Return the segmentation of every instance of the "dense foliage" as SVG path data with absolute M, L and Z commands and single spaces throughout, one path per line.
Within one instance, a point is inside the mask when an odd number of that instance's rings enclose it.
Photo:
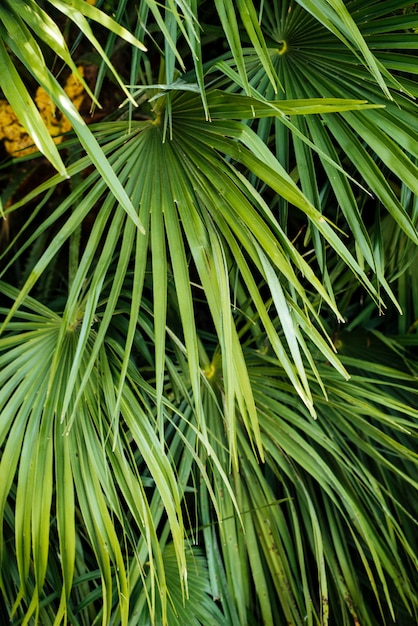
M 52 625 L 192 626 L 281 625 L 378 626 L 395 623 L 410 626 L 418 622 L 418 407 L 418 256 L 417 4 L 391 0 L 103 0 L 3 0 L 0 7 L 0 133 L 2 141 L 0 259 L 0 614 L 2 623 Z

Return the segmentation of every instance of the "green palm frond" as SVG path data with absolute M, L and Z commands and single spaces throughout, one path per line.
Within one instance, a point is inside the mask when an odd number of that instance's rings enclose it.
M 382 285 L 392 298 L 379 257 L 375 255 L 362 214 L 363 208 L 356 199 L 357 192 L 349 180 L 331 161 L 341 166 L 377 198 L 416 245 L 417 241 L 416 221 L 395 190 L 399 180 L 413 193 L 417 193 L 416 144 L 416 104 L 405 93 L 414 93 L 409 77 L 408 65 L 402 66 L 404 54 L 401 48 L 409 42 L 412 50 L 415 45 L 410 30 L 418 24 L 415 13 L 402 22 L 401 7 L 397 7 L 398 15 L 387 6 L 371 14 L 366 9 L 358 11 L 355 2 L 339 3 L 322 3 L 288 2 L 279 10 L 274 3 L 265 3 L 261 27 L 269 44 L 269 51 L 273 65 L 284 89 L 276 95 L 279 107 L 281 99 L 329 97 L 353 98 L 367 95 L 368 102 L 384 104 L 384 108 L 372 112 L 362 111 L 328 115 L 321 120 L 317 117 L 295 118 L 292 126 L 272 117 L 259 127 L 258 134 L 271 144 L 281 162 L 286 168 L 295 167 L 295 173 L 306 196 L 319 208 L 324 200 L 321 170 L 316 164 L 319 156 L 329 186 L 347 225 L 355 237 L 359 261 L 364 260 L 377 275 Z M 354 50 L 341 40 L 331 23 L 337 24 L 337 14 L 341 9 L 340 23 L 353 19 L 347 12 L 356 9 L 358 34 L 362 33 L 381 68 L 393 69 L 397 63 L 396 80 L 387 78 L 391 100 L 385 99 L 380 81 L 370 75 L 370 63 L 362 67 Z M 250 48 L 244 56 L 250 85 L 266 99 L 273 100 L 274 92 L 267 76 L 259 65 L 257 56 Z M 393 47 L 388 60 L 373 43 L 378 40 L 380 30 L 388 46 Z M 312 224 L 312 237 L 318 259 L 323 259 L 325 254 L 317 234 L 317 226 Z M 279 199 L 278 206 L 283 215 L 287 215 L 287 203 Z M 383 161 L 389 174 L 384 176 L 379 165 Z M 222 63 L 218 66 L 231 77 L 231 72 Z M 338 215 L 324 213 L 334 221 Z M 309 146 L 303 137 L 310 139 L 314 145 Z M 343 229 L 347 228 L 343 222 L 337 222 Z
M 298 402 L 291 399 L 288 383 L 280 377 L 278 364 L 272 356 L 250 351 L 247 356 L 266 457 L 265 469 L 255 462 L 246 434 L 239 425 L 240 473 L 233 476 L 236 497 L 244 513 L 243 535 L 236 521 L 222 524 L 219 531 L 225 562 L 231 564 L 228 573 L 229 587 L 234 589 L 240 615 L 247 614 L 251 596 L 251 584 L 256 588 L 264 623 L 275 624 L 287 620 L 296 624 L 311 623 L 348 623 L 354 618 L 365 624 L 385 623 L 394 617 L 393 594 L 399 594 L 405 607 L 405 623 L 412 623 L 418 609 L 414 589 L 416 577 L 409 578 L 417 564 L 415 535 L 402 530 L 417 523 L 417 513 L 413 497 L 407 506 L 401 494 L 403 484 L 416 491 L 418 484 L 415 480 L 417 457 L 416 400 L 416 378 L 398 370 L 376 366 L 357 357 L 344 361 L 353 375 L 351 380 L 344 382 L 329 368 L 321 366 L 321 375 L 327 390 L 328 402 L 317 397 L 318 420 L 311 421 Z M 240 577 L 234 562 L 244 563 L 247 553 L 250 567 Z M 374 619 L 369 611 L 375 600 L 381 614 Z M 369 583 L 376 598 L 364 598 Z M 224 501 L 224 518 L 228 518 L 232 510 Z M 214 375 L 214 387 L 221 387 L 221 379 Z M 347 604 L 338 604 L 336 599 L 341 593 Z
M 69 176 L 57 149 L 26 87 L 15 69 L 16 58 L 32 74 L 36 82 L 43 87 L 60 112 L 68 118 L 82 145 L 118 200 L 122 204 L 136 225 L 142 228 L 127 196 L 84 121 L 68 96 L 48 68 L 41 48 L 36 37 L 32 34 L 31 28 L 42 42 L 51 47 L 54 52 L 68 64 L 89 91 L 68 51 L 67 45 L 58 28 L 45 11 L 34 2 L 26 1 L 11 2 L 7 0 L 6 5 L 0 8 L 0 49 L 3 71 L 0 80 L 0 86 L 12 107 L 38 148 L 51 162 L 64 178 Z M 94 7 L 90 7 L 87 2 L 81 1 L 74 3 L 61 1 L 54 5 L 74 20 L 102 56 L 104 52 L 95 38 L 84 16 L 86 13 L 132 43 L 143 48 L 142 44 L 128 32 Z M 129 95 L 122 83 L 123 90 Z M 116 72 L 108 60 L 109 66 Z M 11 52 L 14 58 L 10 58 Z
M 256 313 L 296 389 L 306 404 L 314 411 L 300 349 L 305 350 L 300 330 L 321 322 L 297 274 L 301 273 L 338 317 L 333 292 L 326 290 L 286 235 L 262 198 L 227 159 L 247 167 L 308 216 L 327 241 L 358 276 L 373 295 L 377 293 L 357 262 L 322 216 L 300 191 L 291 178 L 246 124 L 229 120 L 227 130 L 224 117 L 275 114 L 281 117 L 286 114 L 274 105 L 251 99 L 208 92 L 207 101 L 213 121 L 206 122 L 200 98 L 187 92 L 173 93 L 163 96 L 170 100 L 170 138 L 165 138 L 165 113 L 163 97 L 157 99 L 155 120 L 110 124 L 96 127 L 103 151 L 131 199 L 139 207 L 138 216 L 148 230 L 145 236 L 138 234 L 135 225 L 116 207 L 112 195 L 105 200 L 80 262 L 72 287 L 65 317 L 71 325 L 78 316 L 78 303 L 89 275 L 92 260 L 102 246 L 101 260 L 93 276 L 83 315 L 85 329 L 92 322 L 100 295 L 101 286 L 116 253 L 119 259 L 114 285 L 98 338 L 97 348 L 104 337 L 133 251 L 137 248 L 136 279 L 137 294 L 133 301 L 133 321 L 139 308 L 148 244 L 151 249 L 156 337 L 157 380 L 160 397 L 163 377 L 168 278 L 171 273 L 174 281 L 193 386 L 198 407 L 200 366 L 194 320 L 195 310 L 191 285 L 194 280 L 188 267 L 191 256 L 224 352 L 232 360 L 226 371 L 238 371 L 226 388 L 232 425 L 234 398 L 248 411 L 248 425 L 254 432 L 258 446 L 261 451 L 253 404 L 231 309 L 230 258 L 235 257 L 243 277 L 241 286 L 253 300 Z M 15 303 L 16 309 L 77 227 L 81 225 L 92 205 L 106 190 L 106 185 L 94 171 L 34 233 L 28 245 L 76 202 L 76 197 L 82 192 L 85 196 L 35 266 Z M 283 337 L 275 330 L 248 265 L 254 265 L 268 285 L 274 306 L 280 318 Z M 311 108 L 305 103 L 289 102 L 283 109 L 293 114 L 367 106 L 359 102 L 322 101 Z M 337 367 L 332 348 L 317 336 L 317 344 Z M 69 170 L 73 173 L 88 165 L 83 159 Z M 72 381 L 76 373 L 75 367 L 70 375 L 67 397 L 71 394 Z M 292 361 L 283 348 L 283 340 L 290 347 Z M 127 342 L 127 359 L 130 353 L 131 330 Z M 84 337 L 82 332 L 78 350 L 82 351 Z M 236 446 L 231 429 L 231 451 Z M 278 271 L 289 286 L 277 279 Z M 108 232 L 104 243 L 101 235 L 104 230 Z
M 63 578 L 61 602 L 57 614 L 62 618 L 67 609 L 74 580 L 77 543 L 88 541 L 101 573 L 103 602 L 103 619 L 107 623 L 112 612 L 114 592 L 117 588 L 122 623 L 128 623 L 128 575 L 125 552 L 135 533 L 142 535 L 150 565 L 150 578 L 159 577 L 160 590 L 165 587 L 163 562 L 144 487 L 139 479 L 138 468 L 132 464 L 135 442 L 141 446 L 138 452 L 144 460 L 156 489 L 165 503 L 180 570 L 185 571 L 181 509 L 176 480 L 167 458 L 161 450 L 157 460 L 150 451 L 161 444 L 152 425 L 150 409 L 125 386 L 120 409 L 130 427 L 130 436 L 118 430 L 118 438 L 113 437 L 115 397 L 120 362 L 110 346 L 107 354 L 103 346 L 90 370 L 75 417 L 71 413 L 84 370 L 88 363 L 95 330 L 89 332 L 67 411 L 63 410 L 66 388 L 64 382 L 71 378 L 71 365 L 77 357 L 77 336 L 84 331 L 78 324 L 64 326 L 62 318 L 30 299 L 24 312 L 18 316 L 1 342 L 2 416 L 2 498 L 1 509 L 3 514 L 14 475 L 19 475 L 15 497 L 16 565 L 19 576 L 19 592 L 13 610 L 19 612 L 22 598 L 33 589 L 26 619 L 36 612 L 43 596 L 49 560 L 59 557 Z M 50 518 L 54 509 L 56 517 L 56 531 L 58 535 L 58 554 L 50 554 Z M 137 529 L 130 528 L 121 507 L 121 497 L 131 511 Z M 42 354 L 43 368 L 34 366 L 38 354 Z M 13 399 L 27 393 L 27 399 L 20 405 Z M 43 486 L 41 497 L 35 492 L 37 483 Z M 82 516 L 83 527 L 77 528 L 76 518 Z M 3 293 L 12 296 L 13 292 L 3 285 Z M 117 525 L 125 538 L 127 546 L 118 535 Z M 30 341 L 32 347 L 28 352 L 26 341 Z M 166 599 L 161 595 L 163 612 Z
M 172 545 L 168 543 L 163 552 L 163 556 L 167 579 L 167 591 L 169 599 L 167 617 L 169 624 L 173 626 L 182 626 L 187 623 L 191 626 L 232 626 L 233 622 L 226 617 L 212 600 L 206 558 L 200 549 L 191 549 L 186 552 L 188 577 L 188 599 L 183 598 L 178 582 L 178 570 L 175 552 Z M 139 623 L 150 626 L 152 622 L 145 613 L 138 612 L 136 619 Z M 159 626 L 163 623 L 160 618 L 154 623 Z
M 147 1 L 23 0 L 5 0 L 0 9 L 0 85 L 13 110 L 57 173 L 50 175 L 39 156 L 9 159 L 1 165 L 0 288 L 0 621 L 24 625 L 137 626 L 294 624 L 300 626 L 415 624 L 418 618 L 417 402 L 417 174 L 416 37 L 418 13 L 415 3 L 368 0 L 307 0 Z M 78 66 L 93 63 L 98 79 L 82 83 L 93 104 L 112 101 L 110 115 L 88 126 L 61 86 L 67 70 L 84 79 Z M 74 132 L 56 147 L 31 96 L 41 85 L 56 109 L 70 119 Z

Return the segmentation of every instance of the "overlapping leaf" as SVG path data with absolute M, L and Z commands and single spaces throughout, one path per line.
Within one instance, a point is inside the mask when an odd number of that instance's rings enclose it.
M 19 289 L 1 282 L 0 419 L 0 614 L 2 619 L 46 625 L 174 624 L 194 619 L 194 624 L 375 624 L 416 622 L 417 521 L 416 338 L 417 149 L 415 40 L 416 8 L 409 3 L 348 0 L 269 2 L 142 1 L 134 12 L 127 1 L 114 6 L 117 23 L 84 0 L 6 1 L 0 11 L 5 93 L 60 173 L 12 204 L 5 196 L 5 217 L 22 219 L 1 256 L 0 275 L 19 284 Z M 113 74 L 120 87 L 129 75 L 128 107 L 89 130 L 68 105 L 57 80 L 43 64 L 45 46 L 74 71 L 75 61 L 48 11 L 49 4 L 69 19 L 103 60 L 97 87 L 119 53 L 115 35 L 136 46 L 126 75 Z M 37 129 L 38 117 L 12 64 L 17 58 L 71 118 L 77 138 L 66 143 L 66 169 L 53 143 Z M 376 316 L 376 302 L 383 307 L 382 289 L 393 302 L 386 318 Z M 95 28 L 100 21 L 112 34 L 102 48 Z M 67 173 L 72 178 L 69 187 L 58 187 Z M 342 316 L 349 319 L 346 332 L 341 330 Z M 150 56 L 136 39 L 146 39 Z

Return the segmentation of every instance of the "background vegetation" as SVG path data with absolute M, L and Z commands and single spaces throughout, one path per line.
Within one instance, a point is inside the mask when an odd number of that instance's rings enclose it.
M 2 139 L 0 309 L 0 613 L 2 623 L 53 625 L 299 625 L 370 626 L 418 623 L 417 467 L 418 183 L 417 49 L 418 15 L 416 3 L 391 0 L 176 0 L 156 1 L 3 0 L 0 9 L 0 134 Z

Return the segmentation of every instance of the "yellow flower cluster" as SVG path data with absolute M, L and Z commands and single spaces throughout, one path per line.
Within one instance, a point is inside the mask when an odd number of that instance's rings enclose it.
M 33 141 L 19 121 L 12 108 L 6 100 L 0 100 L 0 141 L 4 139 L 4 145 L 7 152 L 13 156 L 23 156 L 34 152 L 38 149 L 33 143 Z M 63 138 L 63 133 L 67 132 L 71 129 L 71 125 L 69 121 L 57 108 L 43 88 L 39 87 L 36 92 L 34 100 L 39 111 L 42 119 L 50 134 L 56 144 L 60 143 Z M 71 100 L 78 111 L 83 101 L 85 95 L 85 91 L 82 85 L 75 75 L 72 73 L 65 83 L 64 90 Z M 82 77 L 85 74 L 82 66 L 77 69 Z

